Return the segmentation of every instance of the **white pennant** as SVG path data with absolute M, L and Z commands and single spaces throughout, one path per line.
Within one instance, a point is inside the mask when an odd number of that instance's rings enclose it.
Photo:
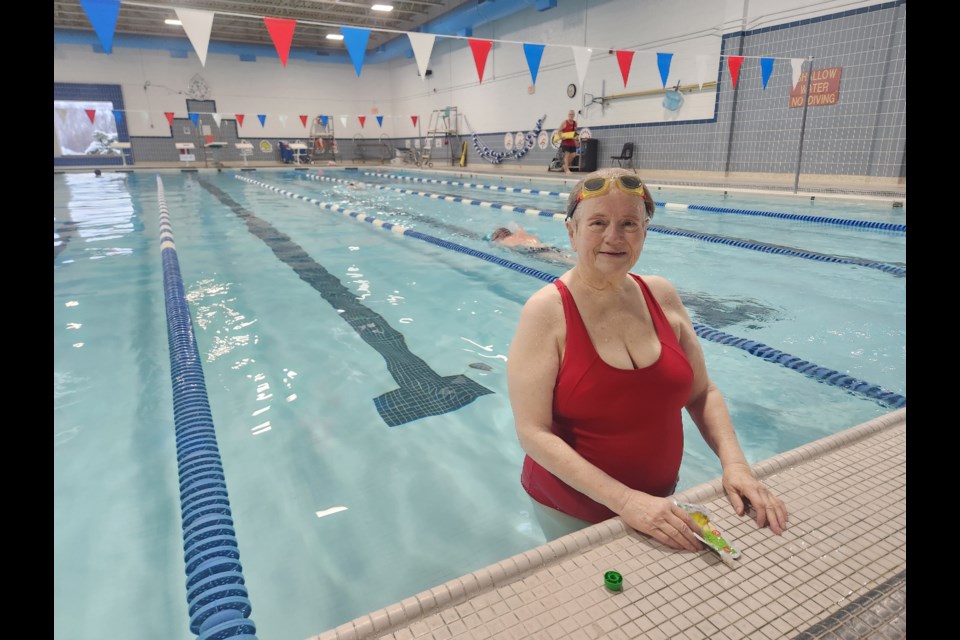
M 796 87 L 799 81 L 802 69 L 803 64 L 806 60 L 803 58 L 791 58 L 792 76 L 792 86 Z
M 218 129 L 220 128 L 222 117 L 219 113 L 211 113 L 212 116 Z
M 591 56 L 592 50 L 585 47 L 577 47 L 575 46 L 570 48 L 572 49 L 578 76 L 578 84 L 582 87 L 586 76 Z
M 340 120 L 342 125 L 342 127 L 346 128 L 347 126 L 348 118 L 345 116 L 340 116 Z
M 279 114 L 278 117 L 279 123 L 280 121 L 281 128 L 285 128 L 286 123 L 289 117 L 285 114 Z
M 141 119 L 144 124 L 150 124 L 150 116 L 148 111 L 140 111 L 139 114 L 140 112 Z
M 183 27 L 201 62 L 203 67 L 205 64 L 214 16 L 213 12 L 176 8 L 176 14 L 181 21 Z
M 707 72 L 708 66 L 708 61 L 712 57 L 704 54 L 698 54 L 696 57 L 697 81 L 701 90 L 704 83 L 708 78 Z
M 417 62 L 422 81 L 426 79 L 426 73 L 435 40 L 435 34 L 408 32 L 407 34 Z

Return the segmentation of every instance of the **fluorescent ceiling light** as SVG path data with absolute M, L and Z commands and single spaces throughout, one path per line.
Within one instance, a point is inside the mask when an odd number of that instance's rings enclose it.
M 343 40 L 344 36 L 341 34 L 331 33 L 326 34 L 326 39 L 335 40 Z
M 393 6 L 386 4 L 375 4 L 370 8 L 374 11 L 388 12 L 393 10 Z
M 165 19 L 165 24 L 170 25 L 182 25 L 182 21 L 178 19 Z

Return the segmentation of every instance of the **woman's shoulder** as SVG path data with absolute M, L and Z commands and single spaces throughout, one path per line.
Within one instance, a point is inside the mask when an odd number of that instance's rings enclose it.
M 559 289 L 554 283 L 549 283 L 530 296 L 524 305 L 522 314 L 532 320 L 553 320 L 559 313 L 562 317 L 562 301 Z
M 676 289 L 672 283 L 662 276 L 650 275 L 637 275 L 649 288 L 660 304 L 670 306 L 680 303 L 679 295 Z

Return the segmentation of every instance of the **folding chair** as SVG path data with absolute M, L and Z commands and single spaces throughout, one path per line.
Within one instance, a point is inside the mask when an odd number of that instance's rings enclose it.
M 624 167 L 624 162 L 627 162 L 631 169 L 636 170 L 633 164 L 634 142 L 626 142 L 623 146 L 620 156 L 611 156 L 611 160 L 615 160 L 619 163 L 620 167 Z

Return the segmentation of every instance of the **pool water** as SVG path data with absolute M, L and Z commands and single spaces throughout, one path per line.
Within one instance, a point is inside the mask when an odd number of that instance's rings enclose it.
M 518 480 L 523 454 L 516 440 L 505 380 L 505 359 L 521 305 L 544 282 L 525 273 L 385 230 L 221 173 L 160 173 L 201 356 L 254 620 L 261 638 L 305 638 L 546 541 Z M 138 174 L 55 175 L 54 333 L 55 337 L 55 638 L 189 638 L 159 239 L 156 175 Z M 905 278 L 857 265 L 819 262 L 651 232 L 635 272 L 667 276 L 676 285 L 696 322 L 762 343 L 905 396 Z M 891 408 L 726 345 L 703 340 L 709 371 L 727 398 L 746 455 L 752 463 L 883 414 Z M 516 222 L 563 250 L 567 245 L 563 224 L 552 219 L 307 178 L 305 171 L 258 171 L 244 176 L 559 276 L 564 268 L 483 241 L 494 227 Z M 905 265 L 905 234 L 659 209 L 653 224 Z M 375 400 L 399 389 L 406 393 L 424 380 L 470 380 L 476 387 L 471 402 L 445 413 L 414 399 L 400 415 L 385 413 Z M 686 443 L 680 490 L 717 477 L 720 465 L 685 416 Z M 559 198 L 472 191 L 462 196 L 560 211 Z M 454 193 L 447 187 L 382 181 L 395 187 Z M 357 173 L 327 171 L 329 177 L 358 180 Z

